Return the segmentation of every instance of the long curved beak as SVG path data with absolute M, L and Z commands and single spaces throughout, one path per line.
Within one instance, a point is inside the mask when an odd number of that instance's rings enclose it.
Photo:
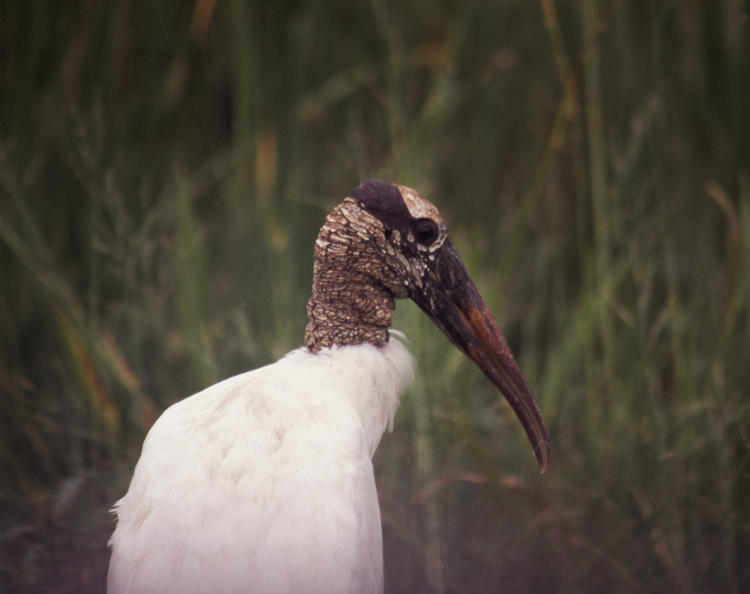
M 542 474 L 548 469 L 550 454 L 550 441 L 542 413 L 497 324 L 471 278 L 453 245 L 447 239 L 435 256 L 434 267 L 430 267 L 423 278 L 422 286 L 413 288 L 411 298 L 426 312 L 452 343 L 472 359 L 501 392 L 517 415 L 530 441 Z

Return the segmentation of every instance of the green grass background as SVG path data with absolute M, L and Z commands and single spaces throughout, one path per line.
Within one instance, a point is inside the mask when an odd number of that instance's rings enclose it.
M 414 186 L 440 207 L 455 243 L 514 351 L 546 415 L 553 445 L 550 471 L 541 477 L 517 420 L 487 380 L 410 303 L 398 303 L 396 325 L 407 332 L 419 375 L 375 457 L 385 533 L 386 585 L 388 592 L 749 592 L 750 572 L 750 5 L 740 0 L 510 0 L 325 2 L 84 0 L 77 2 L 2 2 L 0 13 L 0 592 L 102 592 L 106 570 L 110 504 L 125 491 L 144 434 L 164 407 L 214 381 L 274 360 L 302 342 L 312 269 L 312 243 L 327 210 L 363 179 L 378 178 Z

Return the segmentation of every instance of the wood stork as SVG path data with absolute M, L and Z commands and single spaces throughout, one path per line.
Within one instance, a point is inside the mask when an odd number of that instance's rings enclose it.
M 518 416 L 530 440 L 542 471 L 548 467 L 549 439 L 541 411 L 494 320 L 447 235 L 446 227 L 437 209 L 413 189 L 370 180 L 358 186 L 328 215 L 315 243 L 314 279 L 304 345 L 273 364 L 225 380 L 169 407 L 149 430 L 127 494 L 113 506 L 119 521 L 109 543 L 112 550 L 108 576 L 109 593 L 218 593 L 383 592 L 382 534 L 378 501 L 371 459 L 386 428 L 391 426 L 401 394 L 413 379 L 413 364 L 400 333 L 389 330 L 396 298 L 412 298 L 459 349 L 468 355 L 502 392 Z

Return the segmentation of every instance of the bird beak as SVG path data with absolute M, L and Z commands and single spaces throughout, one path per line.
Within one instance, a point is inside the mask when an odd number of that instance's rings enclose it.
M 447 239 L 435 255 L 435 260 L 425 273 L 421 287 L 414 287 L 411 297 L 431 318 L 453 344 L 470 357 L 501 392 L 515 412 L 523 426 L 532 446 L 542 473 L 548 469 L 550 453 L 550 441 L 542 413 L 497 324 L 471 278 L 453 245 Z

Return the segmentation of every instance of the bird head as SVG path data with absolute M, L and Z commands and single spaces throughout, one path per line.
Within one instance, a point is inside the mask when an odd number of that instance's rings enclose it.
M 436 207 L 411 188 L 374 181 L 361 183 L 328 217 L 316 243 L 315 277 L 312 297 L 308 305 L 309 320 L 305 341 L 312 350 L 330 344 L 348 344 L 367 341 L 379 344 L 385 342 L 394 307 L 393 298 L 410 298 L 426 313 L 455 346 L 471 358 L 506 398 L 518 417 L 530 441 L 542 472 L 548 468 L 550 450 L 549 438 L 541 411 L 497 324 L 448 237 L 447 228 Z

